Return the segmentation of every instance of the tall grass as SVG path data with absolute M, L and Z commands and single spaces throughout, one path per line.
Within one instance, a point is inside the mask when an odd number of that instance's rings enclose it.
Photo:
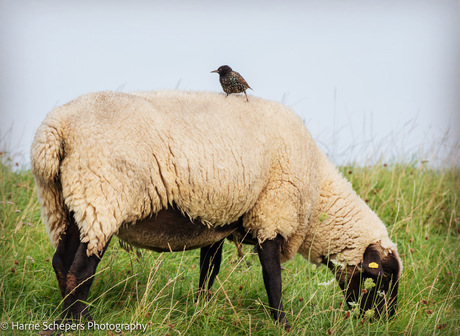
M 391 318 L 370 319 L 350 316 L 338 285 L 332 281 L 332 274 L 324 267 L 315 267 L 299 256 L 284 265 L 283 278 L 285 309 L 294 335 L 460 335 L 459 239 L 460 235 L 460 173 L 457 167 L 435 169 L 415 160 L 407 163 L 395 162 L 362 167 L 354 165 L 340 168 L 359 194 L 388 226 L 391 238 L 397 243 L 404 265 L 396 316 Z M 141 258 L 126 252 L 118 246 L 117 239 L 113 240 L 99 267 L 88 301 L 94 320 L 100 323 L 147 323 L 147 334 L 164 335 L 282 335 L 287 333 L 271 320 L 259 262 L 249 246 L 244 248 L 246 263 L 239 260 L 233 245 L 225 242 L 223 265 L 209 300 L 195 301 L 198 278 L 199 250 L 165 255 L 143 250 Z M 9 335 L 38 334 L 35 330 L 24 331 L 12 330 L 12 323 L 24 324 L 50 322 L 58 318 L 63 305 L 51 263 L 53 251 L 41 219 L 32 176 L 28 170 L 12 169 L 4 155 L 0 168 L 0 276 L 0 322 L 7 322 L 8 330 L 3 332 Z M 113 335 L 116 331 L 94 330 L 88 333 L 75 331 L 72 335 L 82 334 Z

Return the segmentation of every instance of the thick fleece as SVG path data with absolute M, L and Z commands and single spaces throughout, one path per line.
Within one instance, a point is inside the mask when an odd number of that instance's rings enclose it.
M 39 196 L 50 237 L 55 246 L 65 229 L 67 209 L 72 212 L 81 232 L 81 240 L 88 243 L 88 254 L 98 253 L 112 235 L 117 233 L 122 223 L 132 223 L 147 217 L 173 204 L 192 219 L 197 219 L 210 225 L 226 225 L 244 216 L 243 222 L 261 241 L 275 237 L 278 232 L 288 239 L 305 225 L 317 199 L 318 189 L 318 168 L 308 163 L 316 162 L 317 150 L 308 147 L 314 143 L 299 117 L 280 104 L 256 98 L 248 103 L 237 97 L 224 98 L 220 93 L 155 92 L 132 94 L 103 92 L 85 95 L 51 111 L 37 131 L 31 150 L 32 171 L 36 179 Z
M 35 177 L 43 214 L 51 240 L 56 245 L 67 224 L 68 213 L 72 213 L 80 230 L 82 242 L 88 242 L 88 255 L 100 252 L 110 237 L 118 232 L 122 225 L 135 223 L 173 205 L 190 218 L 210 226 L 226 225 L 241 218 L 244 226 L 261 242 L 281 234 L 285 240 L 282 252 L 282 262 L 290 259 L 298 252 L 317 263 L 322 257 L 340 253 L 340 257 L 355 263 L 362 261 L 363 251 L 368 244 L 379 241 L 392 248 L 385 227 L 377 217 L 357 195 L 315 144 L 300 118 L 284 105 L 254 97 L 248 102 L 236 96 L 225 97 L 219 93 L 162 91 L 129 94 L 112 92 L 104 92 L 87 94 L 51 111 L 37 131 L 31 150 L 32 173 Z
M 309 258 L 313 263 L 318 264 L 326 259 L 330 259 L 350 265 L 359 265 L 363 260 L 363 255 L 366 249 L 370 244 L 379 243 L 383 250 L 383 255 L 394 254 L 399 258 L 396 246 L 389 238 L 387 230 L 385 226 L 378 217 L 356 193 L 353 189 L 351 183 L 345 179 L 333 164 L 321 152 L 318 163 L 321 172 L 320 195 L 319 202 L 310 225 L 309 231 L 299 251 L 305 258 Z

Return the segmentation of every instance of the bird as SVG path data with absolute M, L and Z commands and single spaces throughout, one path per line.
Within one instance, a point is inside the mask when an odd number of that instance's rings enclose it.
M 219 78 L 223 91 L 227 94 L 226 97 L 232 93 L 239 93 L 244 92 L 247 102 L 248 98 L 246 92 L 247 89 L 252 89 L 248 84 L 244 78 L 237 72 L 233 71 L 231 67 L 227 65 L 223 65 L 216 70 L 210 72 L 213 73 L 218 73 L 220 77 Z

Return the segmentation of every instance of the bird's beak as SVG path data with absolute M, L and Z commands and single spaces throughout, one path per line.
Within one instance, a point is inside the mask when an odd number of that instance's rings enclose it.
M 217 70 L 213 70 L 215 71 L 211 71 L 211 73 L 217 73 L 219 71 Z

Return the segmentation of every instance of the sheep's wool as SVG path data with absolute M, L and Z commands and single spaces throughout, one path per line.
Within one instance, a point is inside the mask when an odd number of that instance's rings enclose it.
M 129 94 L 113 92 L 104 92 L 87 94 L 51 111 L 38 129 L 31 150 L 32 171 L 35 177 L 43 214 L 51 241 L 56 246 L 65 229 L 67 212 L 72 212 L 79 227 L 82 241 L 88 243 L 88 255 L 99 253 L 112 235 L 117 233 L 122 224 L 135 222 L 173 205 L 193 220 L 198 220 L 209 226 L 228 224 L 242 218 L 244 226 L 261 242 L 281 234 L 286 240 L 281 254 L 284 262 L 299 252 L 316 263 L 329 253 L 340 253 L 342 259 L 356 263 L 362 260 L 362 253 L 368 244 L 379 241 L 392 248 L 385 228 L 378 218 L 354 192 L 349 184 L 318 149 L 300 118 L 282 104 L 252 97 L 248 103 L 242 97 L 202 92 L 161 91 Z

